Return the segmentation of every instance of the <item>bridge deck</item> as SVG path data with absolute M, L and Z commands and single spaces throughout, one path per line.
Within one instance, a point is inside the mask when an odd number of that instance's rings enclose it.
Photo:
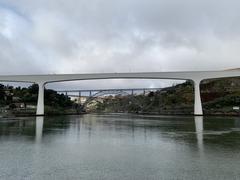
M 57 90 L 58 93 L 73 92 L 77 92 L 75 93 L 80 92 L 88 92 L 92 91 L 90 92 L 106 91 L 133 91 L 131 90 L 136 91 L 145 91 L 143 90 L 148 91 L 161 90 L 164 88 L 128 88 L 130 89 L 126 88 L 124 89 L 96 89 L 80 90 Z

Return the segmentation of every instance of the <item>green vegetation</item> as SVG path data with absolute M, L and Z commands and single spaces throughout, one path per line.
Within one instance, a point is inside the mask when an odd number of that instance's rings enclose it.
M 103 102 L 98 102 L 94 111 L 99 112 L 130 112 L 139 113 L 172 114 L 190 114 L 193 110 L 193 90 L 191 82 L 187 81 L 185 83 L 170 87 L 164 89 L 160 91 L 152 92 L 147 93 L 149 94 L 143 95 L 144 94 L 137 95 L 133 95 L 123 96 L 119 95 L 115 96 L 111 96 L 104 98 Z
M 202 82 L 201 87 L 201 97 L 202 97 L 204 113 L 207 114 L 223 114 L 234 115 L 239 114 L 239 110 L 233 110 L 234 105 L 235 106 L 239 107 L 240 105 L 240 78 L 221 78 L 223 79 L 218 79 L 206 80 Z
M 161 91 L 151 92 L 145 96 L 143 95 L 116 96 L 114 97 L 105 98 L 103 102 L 98 102 L 95 109 L 92 111 L 102 112 L 100 111 L 109 112 L 132 112 L 164 114 L 193 114 L 194 94 L 192 81 L 186 81 L 185 83 L 166 88 Z M 239 114 L 239 110 L 234 110 L 233 107 L 236 106 L 240 106 L 240 78 L 226 78 L 222 79 L 218 79 L 206 80 L 201 83 L 201 93 L 203 108 L 205 114 L 218 114 L 235 115 Z
M 5 113 L 19 115 L 35 114 L 38 95 L 38 85 L 34 84 L 28 87 L 25 87 L 21 88 L 20 86 L 15 88 L 12 86 L 5 86 L 1 84 L 0 85 L 0 105 L 2 113 L 7 112 Z M 74 103 L 72 102 L 68 96 L 61 94 L 57 94 L 57 92 L 53 90 L 47 89 L 45 89 L 45 99 L 44 99 L 46 114 L 53 114 L 67 113 L 67 112 L 69 108 L 70 110 Z

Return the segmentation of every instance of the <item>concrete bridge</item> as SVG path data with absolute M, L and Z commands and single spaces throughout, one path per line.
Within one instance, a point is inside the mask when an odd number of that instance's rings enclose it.
M 38 84 L 39 88 L 38 96 L 37 109 L 36 115 L 44 115 L 44 88 L 47 83 L 59 82 L 66 81 L 87 80 L 108 79 L 159 79 L 192 80 L 194 83 L 194 92 L 195 96 L 194 107 L 194 115 L 203 115 L 203 113 L 200 92 L 200 81 L 207 79 L 221 78 L 232 77 L 240 77 L 240 69 L 232 69 L 234 70 L 218 71 L 199 71 L 177 72 L 155 72 L 133 73 L 112 73 L 90 74 L 62 74 L 40 75 L 4 75 L 0 76 L 0 81 L 13 82 L 27 82 L 34 83 Z

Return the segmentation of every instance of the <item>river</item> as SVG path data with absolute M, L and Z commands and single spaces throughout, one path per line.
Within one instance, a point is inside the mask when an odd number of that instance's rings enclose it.
M 46 179 L 81 179 L 92 180 L 96 179 L 111 180 L 125 180 L 132 179 L 141 180 L 150 179 L 209 179 L 213 180 L 228 179 L 240 179 L 240 117 L 204 117 L 182 116 L 163 116 L 141 115 L 119 114 L 86 114 L 88 115 L 71 116 L 33 117 L 11 118 L 4 118 L 0 119 L 0 179 L 12 180 L 23 179 L 45 180 Z

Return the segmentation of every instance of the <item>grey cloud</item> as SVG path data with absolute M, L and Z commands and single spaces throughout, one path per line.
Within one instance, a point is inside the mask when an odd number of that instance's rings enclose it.
M 86 0 L 43 0 L 39 1 L 25 0 L 12 0 L 6 1 L 0 0 L 0 39 L 0 62 L 5 66 L 0 68 L 1 74 L 25 74 L 48 73 L 71 73 L 149 71 L 201 70 L 214 70 L 240 67 L 239 55 L 240 49 L 239 43 L 240 33 L 240 26 L 238 22 L 240 14 L 238 9 L 240 2 L 236 0 L 225 1 L 209 0 L 179 0 L 124 0 L 120 1 L 110 0 L 94 0 L 90 2 Z M 6 29 L 12 34 L 13 38 L 6 33 Z

